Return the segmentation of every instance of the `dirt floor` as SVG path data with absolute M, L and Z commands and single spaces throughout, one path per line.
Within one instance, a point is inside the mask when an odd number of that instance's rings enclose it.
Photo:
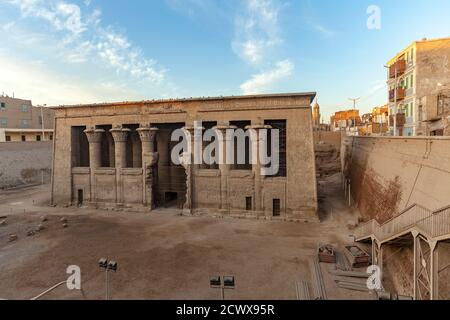
M 0 221 L 6 220 L 6 225 L 0 227 L 0 299 L 29 299 L 55 284 L 68 278 L 65 270 L 70 264 L 81 267 L 83 294 L 61 287 L 44 298 L 49 299 L 105 299 L 105 275 L 97 265 L 99 258 L 105 257 L 119 261 L 119 271 L 110 275 L 110 295 L 112 299 L 220 299 L 220 292 L 209 287 L 209 275 L 235 275 L 237 289 L 225 291 L 226 299 L 296 299 L 295 281 L 306 280 L 312 285 L 310 263 L 319 244 L 329 243 L 336 246 L 352 243 L 347 225 L 354 224 L 358 218 L 358 213 L 347 208 L 343 199 L 339 175 L 327 177 L 327 189 L 323 180 L 319 185 L 321 223 L 297 223 L 236 219 L 220 219 L 205 217 L 183 217 L 178 210 L 165 209 L 146 214 L 73 208 L 49 208 L 49 186 L 37 187 L 0 193 Z M 327 270 L 334 269 L 334 265 L 321 264 L 329 299 L 372 299 L 371 294 L 339 289 Z M 46 228 L 28 237 L 27 232 L 35 229 L 41 224 Z M 16 241 L 8 242 L 11 234 L 19 236 Z M 68 228 L 63 227 L 62 217 L 67 218 Z M 47 222 L 42 222 L 42 216 L 47 216 Z

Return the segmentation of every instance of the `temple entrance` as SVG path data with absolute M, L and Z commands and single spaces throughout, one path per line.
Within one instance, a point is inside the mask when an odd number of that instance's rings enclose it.
M 182 129 L 185 125 L 184 123 L 173 123 L 171 124 L 167 124 L 153 125 L 159 129 L 156 139 L 156 144 L 155 148 L 159 155 L 158 170 L 158 177 L 155 185 L 156 207 L 171 208 L 182 208 L 186 200 L 186 193 L 187 189 L 186 182 L 187 176 L 184 168 L 180 165 L 175 165 L 171 160 L 171 155 L 173 148 L 179 143 L 176 141 L 171 141 L 172 132 L 178 129 Z
M 81 188 L 79 191 L 78 189 L 77 196 L 77 205 L 78 207 L 82 207 L 84 202 L 84 196 L 83 191 Z

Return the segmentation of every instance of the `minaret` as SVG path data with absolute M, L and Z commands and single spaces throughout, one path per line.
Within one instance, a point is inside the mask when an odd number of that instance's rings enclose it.
M 319 106 L 317 99 L 316 102 L 313 108 L 313 125 L 315 128 L 319 128 L 320 124 L 321 117 L 320 110 L 320 104 Z

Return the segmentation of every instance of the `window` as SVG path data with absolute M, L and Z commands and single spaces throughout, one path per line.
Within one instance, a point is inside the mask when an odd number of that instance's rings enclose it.
M 29 127 L 29 123 L 28 120 L 24 119 L 20 121 L 21 128 L 22 128 L 24 129 Z
M 202 157 L 203 161 L 202 165 L 199 167 L 202 169 L 219 169 L 219 167 L 218 163 L 208 164 L 210 163 L 212 159 L 207 159 L 204 157 L 206 156 Z M 202 125 L 204 129 L 201 137 L 205 137 L 205 135 L 206 131 L 211 129 L 217 126 L 217 122 L 203 122 Z M 207 141 L 203 141 L 206 139 L 203 139 L 202 143 L 203 145 L 202 152 L 205 152 L 205 150 L 210 144 L 214 144 L 215 143 L 217 138 L 215 134 L 211 142 Z M 212 152 L 211 156 L 214 157 L 216 156 L 215 152 Z
M 410 86 L 411 88 L 414 87 L 414 77 L 413 73 L 410 77 Z
M 22 113 L 23 112 L 25 113 L 29 111 L 29 106 L 24 104 L 21 106 Z
M 268 125 L 272 127 L 268 134 L 268 144 L 267 149 L 269 157 L 272 157 L 272 152 L 278 152 L 279 160 L 279 168 L 278 173 L 271 177 L 287 177 L 287 163 L 286 159 L 287 143 L 287 124 L 286 120 L 267 120 L 264 125 Z M 279 130 L 279 146 L 278 150 L 272 150 L 272 136 L 273 134 L 271 130 Z
M 250 136 L 246 136 L 244 141 L 240 141 L 236 136 L 234 139 L 234 165 L 230 167 L 233 170 L 251 170 L 252 166 L 250 158 L 250 146 L 251 148 L 250 140 Z M 246 127 L 251 125 L 251 121 L 230 121 L 230 126 L 236 126 L 237 130 L 241 130 L 247 134 L 248 134 Z M 243 151 L 241 150 L 246 150 L 244 155 L 237 153 Z
M 49 139 L 51 142 L 53 140 L 53 136 L 54 135 L 50 134 Z
M 281 204 L 280 199 L 273 199 L 273 217 L 279 217 L 281 214 Z
M 7 128 L 8 124 L 8 119 L 6 118 L 0 118 L 0 128 Z
M 247 211 L 251 211 L 252 209 L 252 197 L 246 197 L 246 209 Z
M 11 142 L 11 136 L 6 136 L 5 138 L 6 142 Z
M 6 109 L 6 104 L 3 102 L 1 102 L 0 105 L 0 111 L 5 111 Z
M 40 116 L 38 117 L 39 125 L 42 125 L 42 117 Z
M 420 106 L 419 105 L 418 112 L 419 121 L 423 121 L 423 108 L 424 107 Z
M 26 141 L 26 136 L 24 135 L 21 136 L 21 141 L 24 142 Z
M 41 136 L 39 135 L 36 136 L 36 141 L 41 141 Z

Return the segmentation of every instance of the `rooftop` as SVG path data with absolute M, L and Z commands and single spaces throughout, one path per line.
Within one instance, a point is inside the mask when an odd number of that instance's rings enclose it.
M 204 97 L 177 98 L 167 99 L 160 99 L 137 101 L 108 102 L 102 103 L 83 104 L 73 105 L 68 105 L 52 106 L 51 109 L 74 108 L 94 107 L 115 106 L 123 106 L 145 104 L 154 104 L 168 102 L 182 102 L 205 101 L 232 100 L 262 98 L 279 98 L 286 97 L 284 98 L 295 97 L 309 97 L 311 104 L 316 95 L 316 92 L 297 92 L 295 93 L 289 93 L 267 94 L 252 95 L 232 96 Z
M 445 37 L 447 38 L 438 38 L 432 39 L 422 38 L 424 39 L 414 41 L 407 46 L 402 50 L 395 55 L 395 57 L 394 57 L 388 61 L 388 66 L 389 66 L 396 62 L 401 56 L 405 54 L 406 51 L 413 47 L 417 44 L 425 43 L 438 42 L 450 42 L 450 37 Z

